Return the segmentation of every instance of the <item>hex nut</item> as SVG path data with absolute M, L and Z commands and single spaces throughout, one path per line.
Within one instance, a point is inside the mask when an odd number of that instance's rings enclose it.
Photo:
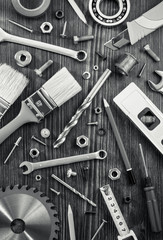
M 96 115 L 97 114 L 101 114 L 102 112 L 102 108 L 101 107 L 97 107 L 94 109 Z
M 56 18 L 58 19 L 62 19 L 64 16 L 64 12 L 61 10 L 57 10 L 55 14 Z
M 37 158 L 38 157 L 40 153 L 38 149 L 36 148 L 32 148 L 34 149 L 31 149 L 29 153 L 32 158 Z
M 78 137 L 77 137 L 76 141 L 76 145 L 80 147 L 81 148 L 87 147 L 89 143 L 89 140 L 86 136 L 82 135 Z
M 51 33 L 51 32 L 53 28 L 52 24 L 49 22 L 43 22 L 40 27 L 40 28 L 43 34 L 44 33 Z
M 121 173 L 121 171 L 119 169 L 115 168 L 112 169 L 111 170 L 110 168 L 108 177 L 112 180 L 116 180 L 120 179 Z

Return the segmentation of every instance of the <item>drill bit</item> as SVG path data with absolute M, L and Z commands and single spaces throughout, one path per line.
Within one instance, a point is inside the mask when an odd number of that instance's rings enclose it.
M 96 207 L 96 204 L 92 201 L 90 200 L 85 196 L 79 192 L 77 190 L 66 183 L 55 175 L 53 174 L 50 176 L 56 180 L 69 189 L 77 195 L 81 197 L 82 199 L 86 201 L 93 206 Z
M 20 140 L 21 142 L 22 137 L 19 137 L 15 143 L 14 142 L 14 146 L 11 151 L 7 157 L 4 162 L 4 164 L 6 164 L 8 160 L 14 151 L 17 146 L 19 146 Z
M 88 95 L 85 99 L 82 104 L 77 110 L 75 114 L 71 119 L 70 121 L 65 127 L 63 131 L 59 136 L 55 142 L 54 142 L 53 146 L 54 148 L 58 148 L 66 139 L 66 137 L 74 126 L 77 125 L 79 119 L 82 114 L 91 104 L 94 97 L 102 86 L 106 80 L 110 75 L 111 74 L 111 70 L 107 69 L 105 71 L 99 79 Z

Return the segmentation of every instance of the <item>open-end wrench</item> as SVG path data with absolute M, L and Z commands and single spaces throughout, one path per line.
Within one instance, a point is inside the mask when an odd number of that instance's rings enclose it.
M 66 165 L 71 163 L 75 163 L 78 162 L 91 160 L 95 159 L 102 160 L 106 158 L 107 156 L 107 152 L 104 150 L 99 150 L 99 151 L 92 153 L 91 153 L 80 155 L 73 156 L 62 158 L 51 160 L 50 160 L 39 162 L 34 163 L 26 161 L 22 162 L 19 167 L 21 168 L 25 168 L 26 171 L 23 172 L 24 175 L 30 174 L 32 172 L 39 169 L 53 167 L 62 165 Z
M 149 86 L 152 90 L 160 93 L 163 94 L 163 71 L 155 70 L 155 73 L 161 77 L 161 81 L 157 84 L 156 84 L 149 80 L 148 81 Z
M 87 54 L 86 52 L 82 50 L 76 51 L 66 48 L 50 44 L 43 42 L 30 39 L 28 39 L 24 38 L 9 34 L 6 32 L 1 28 L 0 29 L 0 42 L 7 41 L 5 42 L 10 42 L 19 44 L 36 48 L 48 51 L 59 54 L 67 56 L 75 59 L 81 62 L 86 60 L 87 56 Z

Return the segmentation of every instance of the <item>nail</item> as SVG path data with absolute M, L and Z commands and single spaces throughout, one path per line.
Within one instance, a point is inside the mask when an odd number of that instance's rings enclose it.
M 34 136 L 32 136 L 31 139 L 32 139 L 45 146 L 46 146 L 46 143 L 43 142 Z
M 100 231 L 104 225 L 106 222 L 107 224 L 107 221 L 103 219 L 102 218 L 102 223 L 101 224 L 94 235 L 91 239 L 92 240 L 94 240 L 97 235 Z
M 65 21 L 63 28 L 63 30 L 61 34 L 59 35 L 63 38 L 67 37 L 66 36 L 65 32 L 66 32 L 67 25 L 67 21 Z
M 60 195 L 60 192 L 57 191 L 52 188 L 50 188 L 50 190 L 58 195 Z

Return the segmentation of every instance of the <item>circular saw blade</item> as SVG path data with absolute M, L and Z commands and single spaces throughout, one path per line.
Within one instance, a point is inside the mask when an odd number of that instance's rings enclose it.
M 30 188 L 26 186 L 21 187 L 17 186 L 12 187 L 14 188 L 8 187 L 5 189 L 0 188 L 0 239 L 3 240 L 52 240 L 58 238 L 58 233 L 59 229 L 58 225 L 59 221 L 57 217 L 57 213 L 54 209 L 54 205 L 51 203 L 49 203 L 49 200 L 42 192 L 38 191 L 34 188 Z

